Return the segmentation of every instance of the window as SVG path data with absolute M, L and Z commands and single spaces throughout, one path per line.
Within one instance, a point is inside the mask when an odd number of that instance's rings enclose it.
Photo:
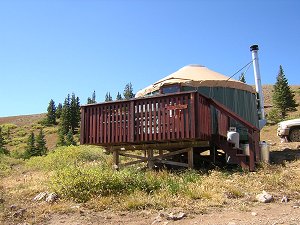
M 180 85 L 176 84 L 176 85 L 165 86 L 161 88 L 161 90 L 162 94 L 166 94 L 180 92 Z

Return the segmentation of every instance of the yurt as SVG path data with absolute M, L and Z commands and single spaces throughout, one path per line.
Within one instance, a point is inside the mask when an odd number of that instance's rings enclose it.
M 252 124 L 258 127 L 258 121 L 256 93 L 253 87 L 214 71 L 202 65 L 187 65 L 173 73 L 137 92 L 136 98 L 149 96 L 153 95 L 189 91 L 195 90 L 202 94 L 219 102 Z M 248 138 L 244 137 L 246 133 L 243 129 L 243 127 L 236 124 L 232 124 L 230 125 L 236 127 L 241 136 L 241 141 Z

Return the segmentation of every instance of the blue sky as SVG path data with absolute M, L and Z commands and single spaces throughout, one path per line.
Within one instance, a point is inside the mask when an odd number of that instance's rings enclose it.
M 290 84 L 299 84 L 300 40 L 300 0 L 254 0 L 250 1 L 232 0 L 148 0 L 97 0 L 0 0 L 0 116 L 11 116 L 46 112 L 49 101 L 53 99 L 57 104 L 63 101 L 67 94 L 74 92 L 81 100 L 83 105 L 95 89 L 98 103 L 102 101 L 109 90 L 114 99 L 118 91 L 122 93 L 125 85 L 131 81 L 135 92 L 188 64 L 200 64 L 225 75 L 230 76 L 251 60 L 250 46 L 257 43 L 260 47 L 259 54 L 262 79 L 262 84 L 274 84 L 280 63 L 282 65 L 286 76 Z M 246 74 L 247 83 L 254 84 L 252 66 Z M 238 79 L 238 74 L 234 78 Z

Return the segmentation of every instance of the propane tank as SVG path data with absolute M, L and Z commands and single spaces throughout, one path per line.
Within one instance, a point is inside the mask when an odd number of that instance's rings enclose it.
M 239 134 L 240 133 L 236 132 L 236 128 L 234 127 L 230 127 L 229 131 L 227 133 L 227 141 L 234 144 L 236 148 L 239 148 Z

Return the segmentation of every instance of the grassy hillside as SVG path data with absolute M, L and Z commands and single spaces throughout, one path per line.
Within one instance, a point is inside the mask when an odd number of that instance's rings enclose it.
M 260 165 L 255 173 L 244 172 L 238 169 L 233 171 L 216 169 L 211 171 L 185 171 L 181 172 L 159 171 L 150 171 L 135 167 L 118 171 L 112 169 L 112 156 L 105 154 L 101 148 L 90 146 L 55 147 L 57 140 L 57 126 L 49 127 L 43 127 L 39 122 L 44 118 L 45 114 L 0 118 L 0 123 L 13 156 L 24 150 L 29 133 L 33 131 L 37 133 L 39 129 L 43 128 L 46 135 L 47 146 L 51 150 L 47 156 L 39 157 L 33 157 L 28 160 L 22 160 L 0 154 L 0 224 L 16 224 L 20 223 L 39 224 L 44 223 L 55 213 L 70 215 L 78 212 L 78 209 L 98 211 L 107 210 L 125 210 L 130 211 L 146 209 L 157 210 L 172 208 L 179 208 L 192 213 L 202 213 L 212 208 L 236 208 L 243 211 L 248 211 L 257 204 L 254 196 L 264 190 L 269 191 L 277 200 L 284 194 L 294 201 L 300 200 L 300 156 L 299 143 L 281 143 L 276 134 L 277 125 L 267 126 L 262 130 L 261 139 L 267 141 L 271 146 L 271 165 Z M 57 193 L 60 199 L 54 204 L 50 204 L 43 201 L 31 201 L 37 194 L 44 191 Z M 264 86 L 266 105 L 271 105 L 271 86 Z M 291 117 L 299 116 L 299 107 L 298 111 L 290 114 Z M 300 104 L 300 97 L 298 93 L 295 98 Z M 300 86 L 293 86 L 293 90 L 298 90 Z
M 52 126 L 48 127 L 42 125 L 41 122 L 46 116 L 46 114 L 36 114 L 34 115 L 26 115 L 22 116 L 4 117 L 0 118 L 0 126 L 2 127 L 2 131 L 4 138 L 7 143 L 7 148 L 14 154 L 18 154 L 24 151 L 26 144 L 28 136 L 32 131 L 37 134 L 42 127 L 45 134 L 46 141 L 48 150 L 51 150 L 55 148 L 57 142 L 58 134 L 57 136 L 58 126 Z

